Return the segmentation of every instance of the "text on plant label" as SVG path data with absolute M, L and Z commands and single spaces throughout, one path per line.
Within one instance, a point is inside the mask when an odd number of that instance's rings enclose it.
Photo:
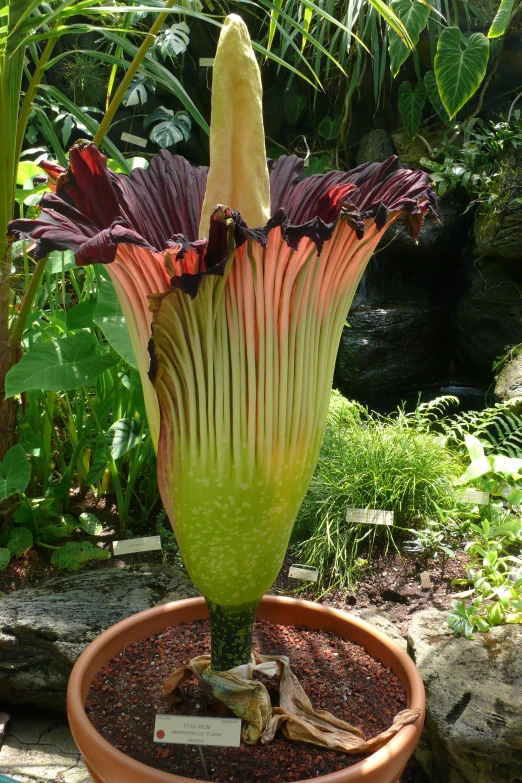
M 203 745 L 225 747 L 240 747 L 241 719 L 233 718 L 211 718 L 176 715 L 156 715 L 154 731 L 154 742 L 181 744 Z
M 113 551 L 114 555 L 120 555 L 155 550 L 161 550 L 161 540 L 160 536 L 151 536 L 147 537 L 138 538 L 113 542 Z
M 347 512 L 346 521 L 355 524 L 382 525 L 393 526 L 394 512 L 392 511 L 384 510 L 347 508 Z

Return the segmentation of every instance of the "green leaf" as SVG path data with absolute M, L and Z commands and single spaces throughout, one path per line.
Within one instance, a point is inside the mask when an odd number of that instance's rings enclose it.
M 422 113 L 426 100 L 426 89 L 423 82 L 417 82 L 413 90 L 409 81 L 403 81 L 399 87 L 398 98 L 399 110 L 404 127 L 409 136 L 413 139 L 416 137 L 422 117 Z
M 36 164 L 30 161 L 22 161 L 18 164 L 16 184 L 23 187 L 27 181 L 38 175 L 42 175 L 42 169 Z
M 113 285 L 110 280 L 104 280 L 99 291 L 94 312 L 94 322 L 102 331 L 112 348 L 133 368 L 137 370 L 137 364 L 126 323 Z
M 52 543 L 61 538 L 68 536 L 78 525 L 76 521 L 73 523 L 63 521 L 65 522 L 61 524 L 52 524 L 38 527 L 37 536 L 38 541 L 42 541 L 44 543 Z
M 90 535 L 99 536 L 103 531 L 103 525 L 94 514 L 85 512 L 79 515 L 79 525 L 84 531 Z
M 3 462 L 0 463 L 0 502 L 13 495 L 24 492 L 29 482 L 31 475 L 31 466 L 26 457 L 25 450 L 22 445 L 18 444 L 9 449 L 5 455 Z
M 502 624 L 503 620 L 503 616 L 501 608 L 499 604 L 495 603 L 489 608 L 488 613 L 488 620 L 491 626 L 496 626 Z
M 25 527 L 17 527 L 12 529 L 7 545 L 7 549 L 11 552 L 12 555 L 16 556 L 28 549 L 33 545 L 33 535 L 29 529 Z
M 107 559 L 111 557 L 110 552 L 99 548 L 88 542 L 69 542 L 53 552 L 51 559 L 51 563 L 57 567 L 72 571 L 78 570 L 81 564 L 90 560 L 99 559 Z
M 54 250 L 50 254 L 46 266 L 46 271 L 51 274 L 62 274 L 62 270 L 66 271 L 75 267 L 74 252 L 69 250 L 63 251 Z
M 136 156 L 131 158 L 127 158 L 126 161 L 132 171 L 136 168 L 140 168 L 144 169 L 148 168 L 149 162 L 147 159 L 140 156 Z M 107 168 L 117 173 L 125 173 L 122 168 L 117 161 L 107 158 Z
M 469 434 L 465 434 L 464 437 L 465 444 L 468 450 L 469 455 L 472 461 L 477 460 L 480 458 L 484 457 L 484 448 L 482 443 L 479 439 L 474 436 Z
M 502 0 L 488 32 L 488 38 L 492 39 L 497 38 L 505 33 L 510 21 L 512 11 L 515 4 L 515 0 Z
M 111 451 L 111 455 L 115 460 L 121 457 L 132 449 L 139 443 L 142 423 L 139 418 L 125 418 L 116 422 L 110 427 L 105 436 Z
M 90 383 L 103 372 L 116 364 L 117 360 L 109 355 L 99 355 L 94 344 L 92 333 L 83 331 L 76 334 L 48 342 L 37 342 L 8 373 L 6 377 L 6 398 L 27 391 L 65 391 Z
M 424 82 L 429 100 L 433 108 L 437 113 L 442 121 L 447 124 L 451 124 L 451 121 L 443 104 L 439 93 L 434 71 L 427 71 L 424 76 Z
M 312 176 L 315 174 L 321 174 L 332 169 L 329 156 L 328 155 L 324 155 L 320 157 L 316 156 L 309 158 L 308 165 L 305 170 L 307 176 Z
M 520 473 L 522 472 L 522 459 L 510 457 L 500 454 L 496 454 L 492 457 L 494 473 L 507 477 L 518 478 Z
M 430 11 L 430 5 L 419 0 L 393 0 L 391 4 L 391 8 L 404 25 L 414 45 L 418 43 L 421 32 L 426 26 Z M 401 66 L 406 60 L 410 54 L 411 50 L 394 30 L 390 29 L 388 32 L 389 38 L 389 43 L 390 65 L 393 76 L 396 76 Z
M 475 619 L 475 624 L 477 628 L 478 631 L 484 633 L 484 632 L 488 632 L 490 629 L 490 624 L 484 618 L 477 616 Z
M 481 33 L 472 33 L 463 49 L 464 39 L 458 27 L 447 27 L 442 32 L 439 38 L 434 64 L 435 75 L 441 100 L 451 120 L 478 89 L 485 75 L 489 56 L 489 46 L 488 39 Z
M 107 467 L 108 461 L 107 455 L 105 449 L 101 448 L 97 448 L 94 459 L 91 465 L 86 478 L 86 485 L 92 485 L 97 484 L 101 479 Z
M 2 547 L 0 549 L 0 572 L 5 571 L 9 564 L 11 557 L 11 553 L 9 549 Z
M 318 134 L 328 140 L 332 140 L 338 137 L 340 133 L 341 121 L 341 117 L 337 116 L 332 120 L 329 116 L 325 116 L 320 122 L 317 129 Z
M 147 127 L 154 122 L 161 120 L 152 130 L 149 136 L 151 140 L 162 148 L 167 148 L 176 144 L 182 141 L 189 141 L 191 134 L 191 119 L 189 114 L 185 111 L 179 111 L 175 113 L 173 110 L 161 106 L 149 115 L 144 121 L 144 127 Z
M 513 505 L 518 505 L 522 504 L 522 489 L 513 489 L 506 497 L 507 502 Z
M 93 318 L 96 305 L 96 298 L 91 298 L 83 301 L 69 309 L 66 313 L 66 322 L 68 330 L 73 331 L 89 328 L 93 328 L 94 324 Z

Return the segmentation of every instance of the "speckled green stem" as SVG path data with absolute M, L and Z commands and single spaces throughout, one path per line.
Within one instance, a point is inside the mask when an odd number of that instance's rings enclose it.
M 215 671 L 226 671 L 234 667 L 250 662 L 251 656 L 253 625 L 259 601 L 232 607 L 222 607 L 206 599 L 209 610 L 209 614 L 211 629 L 211 668 Z

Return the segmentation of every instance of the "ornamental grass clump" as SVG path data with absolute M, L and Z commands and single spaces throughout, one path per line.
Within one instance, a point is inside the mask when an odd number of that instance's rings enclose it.
M 91 143 L 77 144 L 71 151 L 67 173 L 48 168 L 57 192 L 43 198 L 38 219 L 13 221 L 11 233 L 35 240 L 37 258 L 56 248 L 73 248 L 78 264 L 105 263 L 116 288 L 129 329 L 143 383 L 150 426 L 156 442 L 159 489 L 188 572 L 209 605 L 211 628 L 211 670 L 215 673 L 251 663 L 252 624 L 258 603 L 279 572 L 295 518 L 314 470 L 325 425 L 336 353 L 345 318 L 359 281 L 384 229 L 401 215 L 415 238 L 426 214 L 433 212 L 434 202 L 426 173 L 407 170 L 394 157 L 384 163 L 362 165 L 353 171 L 305 177 L 302 159 L 285 155 L 268 169 L 265 156 L 260 74 L 244 22 L 232 14 L 223 26 L 214 63 L 209 171 L 163 151 L 146 169 L 124 176 L 107 170 L 104 158 Z
M 458 503 L 458 490 L 454 487 L 462 469 L 458 458 L 442 444 L 440 439 L 427 431 L 423 423 L 417 426 L 415 417 L 398 413 L 387 416 L 371 413 L 361 405 L 344 399 L 338 392 L 333 392 L 328 420 L 316 470 L 300 510 L 293 534 L 295 560 L 317 566 L 319 573 L 318 587 L 347 587 L 352 584 L 361 558 L 371 561 L 373 547 L 377 545 L 384 549 L 397 545 L 411 530 L 432 519 L 440 520 L 441 524 L 454 512 Z M 394 513 L 394 526 L 356 524 L 347 521 L 347 508 L 390 510 Z

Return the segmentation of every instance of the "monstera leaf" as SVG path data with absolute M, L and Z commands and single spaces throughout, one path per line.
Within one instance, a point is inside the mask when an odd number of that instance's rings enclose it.
M 417 134 L 422 117 L 422 111 L 426 101 L 426 89 L 423 82 L 418 82 L 413 89 L 409 81 L 405 81 L 400 84 L 398 95 L 399 111 L 406 131 L 413 140 Z
M 485 76 L 489 55 L 489 44 L 487 38 L 481 33 L 475 33 L 468 37 L 467 44 L 458 27 L 448 27 L 443 30 L 438 42 L 434 65 L 437 84 L 441 100 L 451 120 L 477 90 Z

